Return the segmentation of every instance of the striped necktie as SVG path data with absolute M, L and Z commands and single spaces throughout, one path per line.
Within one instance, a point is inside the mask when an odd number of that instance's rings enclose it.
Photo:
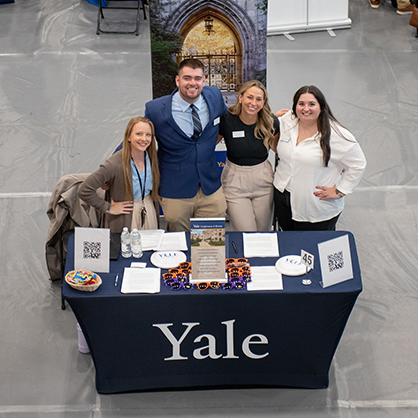
M 200 118 L 197 112 L 197 110 L 194 104 L 192 104 L 190 105 L 193 122 L 194 130 L 192 138 L 193 140 L 197 141 L 202 131 L 202 127 Z

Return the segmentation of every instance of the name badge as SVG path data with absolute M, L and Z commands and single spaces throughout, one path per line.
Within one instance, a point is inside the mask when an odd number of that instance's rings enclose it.
M 243 131 L 233 131 L 232 134 L 233 138 L 238 138 L 245 137 L 245 132 Z
M 213 124 L 215 126 L 219 124 L 220 122 L 220 117 L 216 117 L 218 118 L 214 119 Z

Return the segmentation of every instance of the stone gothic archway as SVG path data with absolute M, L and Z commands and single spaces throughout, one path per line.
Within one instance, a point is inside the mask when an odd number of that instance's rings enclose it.
M 171 10 L 170 15 L 167 19 L 166 24 L 167 29 L 176 31 L 185 37 L 190 31 L 194 27 L 203 20 L 209 14 L 215 19 L 217 19 L 229 28 L 236 38 L 237 72 L 237 90 L 245 82 L 254 78 L 255 71 L 265 69 L 265 48 L 261 46 L 257 28 L 254 22 L 243 8 L 239 6 L 236 2 L 228 0 L 214 0 L 209 2 L 206 0 L 187 0 L 182 2 L 178 2 L 174 10 Z M 264 69 L 259 66 L 264 64 Z M 260 53 L 260 48 L 264 50 Z
M 206 85 L 216 86 L 224 92 L 235 92 L 242 84 L 242 44 L 240 40 L 237 36 L 236 29 L 230 25 L 231 23 L 223 19 L 213 18 L 214 14 L 212 10 L 206 10 L 200 14 L 193 16 L 192 23 L 184 25 L 180 34 L 184 40 L 181 54 L 177 55 L 177 62 L 180 63 L 183 59 L 191 57 L 196 58 L 202 61 L 205 67 Z M 209 21 L 210 28 L 209 31 L 207 25 Z

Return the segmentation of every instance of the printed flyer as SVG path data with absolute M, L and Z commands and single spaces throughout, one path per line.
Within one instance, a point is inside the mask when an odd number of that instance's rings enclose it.
M 195 283 L 217 281 L 222 283 L 227 281 L 225 274 L 225 218 L 191 218 L 191 249 L 192 277 L 190 282 Z

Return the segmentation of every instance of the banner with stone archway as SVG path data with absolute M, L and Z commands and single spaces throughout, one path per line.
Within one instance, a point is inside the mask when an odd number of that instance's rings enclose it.
M 150 0 L 150 11 L 153 98 L 171 94 L 174 89 L 178 63 L 185 58 L 199 58 L 205 65 L 206 84 L 219 87 L 227 104 L 235 103 L 237 93 L 242 85 L 249 80 L 257 79 L 266 84 L 266 45 L 267 23 L 267 0 Z

